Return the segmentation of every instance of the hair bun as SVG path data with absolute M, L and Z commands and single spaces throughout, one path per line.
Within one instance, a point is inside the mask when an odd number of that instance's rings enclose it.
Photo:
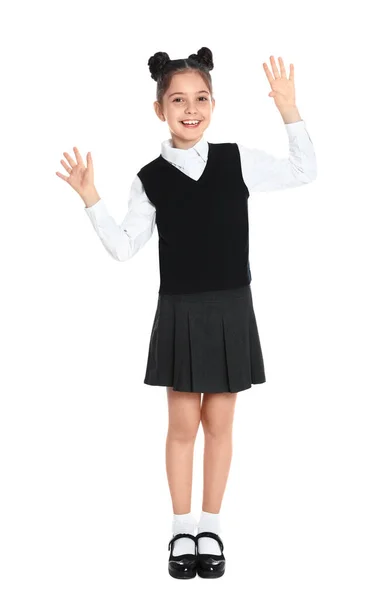
M 165 52 L 156 52 L 153 56 L 149 58 L 148 63 L 149 69 L 152 77 L 156 82 L 162 73 L 166 65 L 170 60 L 169 55 Z
M 196 54 L 191 54 L 188 58 L 192 59 L 204 66 L 207 70 L 211 71 L 212 70 L 214 66 L 213 62 L 213 58 L 211 50 L 207 47 L 201 47 Z

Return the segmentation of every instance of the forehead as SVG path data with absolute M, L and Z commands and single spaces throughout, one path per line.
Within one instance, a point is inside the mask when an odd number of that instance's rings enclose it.
M 208 87 L 205 83 L 201 75 L 197 72 L 186 72 L 182 73 L 177 73 L 173 76 L 169 87 L 166 94 L 179 93 L 179 92 L 186 93 L 197 93 L 201 90 L 207 90 Z

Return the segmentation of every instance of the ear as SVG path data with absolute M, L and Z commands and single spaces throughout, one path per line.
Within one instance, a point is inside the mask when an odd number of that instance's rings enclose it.
M 155 111 L 160 120 L 165 121 L 165 118 L 161 109 L 160 105 L 156 100 L 153 104 L 154 108 Z
M 216 99 L 212 98 L 212 111 L 214 111 L 215 105 L 215 100 Z

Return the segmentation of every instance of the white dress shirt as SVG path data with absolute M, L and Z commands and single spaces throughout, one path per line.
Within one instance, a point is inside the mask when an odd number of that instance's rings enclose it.
M 249 192 L 266 192 L 299 186 L 313 181 L 317 174 L 316 158 L 312 142 L 303 120 L 285 125 L 289 141 L 289 156 L 285 158 L 277 158 L 259 149 L 248 148 L 237 143 L 240 154 L 242 175 Z M 127 213 L 122 223 L 118 225 L 109 213 L 106 205 L 102 198 L 90 207 L 84 208 L 96 232 L 105 248 L 113 258 L 119 261 L 127 260 L 136 254 L 152 236 L 156 222 L 156 209 L 149 200 L 138 174 L 132 182 Z M 198 180 L 206 166 L 208 154 L 208 143 L 203 135 L 201 139 L 190 149 L 180 149 L 172 147 L 172 139 L 164 140 L 161 145 L 161 156 L 193 179 Z

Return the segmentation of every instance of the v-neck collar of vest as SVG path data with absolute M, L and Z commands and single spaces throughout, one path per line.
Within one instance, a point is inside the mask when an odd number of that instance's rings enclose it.
M 209 167 L 212 154 L 212 144 L 207 141 L 208 149 L 208 156 L 206 164 L 200 177 L 196 180 L 188 175 L 183 171 L 177 167 L 172 164 L 167 160 L 160 154 L 159 158 L 164 164 L 168 166 L 168 168 L 173 169 L 177 173 L 180 178 L 182 176 L 194 184 L 199 184 L 204 179 L 207 174 Z

